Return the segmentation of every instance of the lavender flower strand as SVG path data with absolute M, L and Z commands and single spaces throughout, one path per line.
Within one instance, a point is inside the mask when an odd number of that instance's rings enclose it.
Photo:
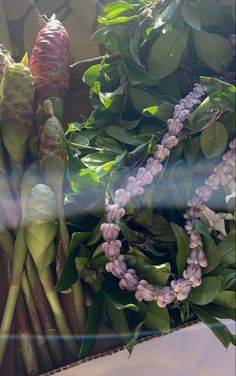
M 223 183 L 219 176 L 224 168 L 224 176 L 227 177 L 227 173 L 231 173 L 233 162 L 233 156 L 235 156 L 236 140 L 231 141 L 229 145 L 231 150 L 223 156 L 224 165 L 220 169 L 216 166 L 214 170 L 215 175 L 213 181 L 213 186 L 208 186 L 206 180 L 204 185 L 196 190 L 196 196 L 188 203 L 189 207 L 184 216 L 186 220 L 186 224 L 185 228 L 189 235 L 190 241 L 189 245 L 191 250 L 190 255 L 187 260 L 188 267 L 183 273 L 183 278 L 171 281 L 171 286 L 155 286 L 144 280 L 140 281 L 134 269 L 127 269 L 124 255 L 120 255 L 121 243 L 118 239 L 120 228 L 118 224 L 111 222 L 118 222 L 125 214 L 125 207 L 129 202 L 133 196 L 141 195 L 144 191 L 143 186 L 151 184 L 154 176 L 161 172 L 163 168 L 162 162 L 168 157 L 172 148 L 178 144 L 177 136 L 179 135 L 183 127 L 182 123 L 186 120 L 194 106 L 200 103 L 200 98 L 205 94 L 202 85 L 196 84 L 192 92 L 177 105 L 175 107 L 173 118 L 167 121 L 168 127 L 168 133 L 164 135 L 162 142 L 157 145 L 153 158 L 149 158 L 145 167 L 140 168 L 135 176 L 129 177 L 128 182 L 125 188 L 118 189 L 115 193 L 115 205 L 106 205 L 106 218 L 109 223 L 103 223 L 100 227 L 105 242 L 102 247 L 109 261 L 106 266 L 106 270 L 111 273 L 116 277 L 120 279 L 119 285 L 121 289 L 125 289 L 129 291 L 135 291 L 135 296 L 138 301 L 151 301 L 155 300 L 159 307 L 165 307 L 176 300 L 181 301 L 186 299 L 192 288 L 199 286 L 201 284 L 202 268 L 207 266 L 207 261 L 200 236 L 194 228 L 194 225 L 199 218 L 200 214 L 200 208 L 204 200 L 208 201 L 214 191 Z

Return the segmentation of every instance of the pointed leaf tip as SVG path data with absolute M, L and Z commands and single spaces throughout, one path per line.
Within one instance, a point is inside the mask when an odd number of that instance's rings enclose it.
M 21 61 L 21 62 L 24 66 L 28 67 L 29 61 L 27 52 L 26 52 Z

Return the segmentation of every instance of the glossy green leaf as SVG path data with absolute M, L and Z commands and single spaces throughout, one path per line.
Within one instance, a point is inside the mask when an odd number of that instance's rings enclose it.
M 139 310 L 136 299 L 134 298 L 134 294 L 130 292 L 122 290 L 116 285 L 112 283 L 108 283 L 108 281 L 104 281 L 102 284 L 102 289 L 105 295 L 109 297 L 112 301 L 117 310 L 127 309 L 132 310 L 138 312 Z
M 96 337 L 97 332 L 101 322 L 103 312 L 104 298 L 103 294 L 104 293 L 100 292 L 97 294 L 95 294 L 92 306 L 90 307 L 87 320 L 86 325 L 85 331 L 81 346 L 79 355 L 79 359 L 82 359 L 86 357 L 90 352 L 94 344 Z
M 232 57 L 230 48 L 229 43 L 226 39 L 221 36 L 217 34 L 211 33 L 204 31 L 199 31 L 192 29 L 193 40 L 196 51 L 199 58 L 205 65 L 213 70 L 218 73 L 225 72 L 229 66 L 232 60 Z
M 203 130 L 200 137 L 200 142 L 202 151 L 206 158 L 212 158 L 217 156 L 221 154 L 225 149 L 227 145 L 228 141 L 228 135 L 227 130 L 223 124 L 219 122 L 216 122 L 209 127 Z
M 128 346 L 128 345 L 132 339 L 130 332 L 128 323 L 124 310 L 118 309 L 116 307 L 113 302 L 110 298 L 106 297 L 105 301 L 106 307 L 106 311 L 109 321 L 110 321 L 113 328 L 117 333 L 120 337 L 126 346 Z
M 215 298 L 220 289 L 221 285 L 221 280 L 217 277 L 213 277 L 207 276 L 202 279 L 202 283 L 199 287 L 193 288 L 191 292 L 188 297 L 188 301 L 195 304 L 200 305 L 205 305 L 211 303 Z
M 184 2 L 181 8 L 181 12 L 182 16 L 187 24 L 191 26 L 193 28 L 197 30 L 201 30 L 201 19 L 193 4 L 188 2 Z
M 235 291 L 220 291 L 216 296 L 216 297 L 213 302 L 215 304 L 219 306 L 226 307 L 230 309 L 236 310 L 236 296 Z
M 132 339 L 128 342 L 126 346 L 130 354 L 132 352 L 135 345 L 141 332 L 142 328 L 144 324 L 144 321 L 141 321 L 136 327 L 134 332 L 132 336 Z
M 185 29 L 173 29 L 173 30 L 161 35 L 153 44 L 149 53 L 147 60 L 148 71 L 157 79 L 161 79 L 169 75 L 177 69 L 180 63 L 182 57 L 187 45 L 188 37 L 188 31 Z
M 176 208 L 180 210 L 183 210 L 187 205 L 190 196 L 192 185 L 192 177 L 189 171 L 189 170 L 183 161 L 178 161 L 173 167 L 171 171 L 168 184 L 170 192 Z
M 66 290 L 71 287 L 72 284 L 75 283 L 78 278 L 78 275 L 75 263 L 75 257 L 77 256 L 79 249 L 80 245 L 86 241 L 89 237 L 90 236 L 90 232 L 74 232 L 72 235 L 68 253 L 68 257 L 61 276 L 56 286 L 56 291 L 62 291 Z
M 202 221 L 197 221 L 195 225 L 195 227 L 199 233 L 203 235 L 202 239 L 204 247 L 203 248 L 206 255 L 208 261 L 208 265 L 207 267 L 203 269 L 203 274 L 209 273 L 217 267 L 221 261 L 221 256 L 218 248 L 213 239 L 209 233 L 207 228 Z
M 183 271 L 186 267 L 187 259 L 190 255 L 189 238 L 184 228 L 181 227 L 174 223 L 171 223 L 172 230 L 174 231 L 176 237 L 177 243 L 177 250 L 176 261 L 179 275 L 181 275 Z
M 149 283 L 156 285 L 162 285 L 162 286 L 166 285 L 167 282 L 169 278 L 170 274 L 171 267 L 169 263 L 165 263 L 165 264 L 150 266 L 150 268 L 146 271 L 143 274 L 144 278 L 148 280 Z
M 218 320 L 212 316 L 204 310 L 192 304 L 192 308 L 195 313 L 201 321 L 209 327 L 209 328 L 215 335 L 220 341 L 226 349 L 228 348 L 232 340 L 232 335 L 226 326 Z
M 115 1 L 111 3 L 108 3 L 104 8 L 104 12 L 107 16 L 110 13 L 115 11 L 116 10 L 123 9 L 121 10 L 128 9 L 133 9 L 132 3 L 131 5 L 130 3 L 123 1 Z
M 224 265 L 231 265 L 236 263 L 236 250 L 235 252 L 236 246 L 236 230 L 231 230 L 233 231 L 229 232 L 228 236 L 218 244 L 218 249 L 221 255 L 221 263 Z
M 97 81 L 101 74 L 101 71 L 110 66 L 109 65 L 109 64 L 97 64 L 92 66 L 87 69 L 83 76 L 82 81 L 88 85 L 91 86 L 93 85 L 95 81 Z
M 128 131 L 121 127 L 113 125 L 111 125 L 105 129 L 105 132 L 111 137 L 112 137 L 118 141 L 119 141 L 126 144 L 138 146 L 140 143 L 138 140 L 133 137 L 134 136 L 132 132 Z
M 106 137 L 98 136 L 96 139 L 96 146 L 103 149 L 108 150 L 112 152 L 120 154 L 121 153 L 125 150 L 124 149 L 121 145 L 121 144 L 114 140 L 114 139 Z
M 133 21 L 137 19 L 137 15 L 132 15 L 134 16 L 121 16 L 113 19 L 109 19 L 99 16 L 98 17 L 98 21 L 100 24 L 111 25 L 123 24 L 129 22 Z
M 157 306 L 156 302 L 150 302 L 148 303 L 147 304 L 147 314 L 144 323 L 147 328 L 155 332 L 160 333 L 168 333 L 170 330 L 170 322 L 169 313 L 167 308 L 161 308 Z

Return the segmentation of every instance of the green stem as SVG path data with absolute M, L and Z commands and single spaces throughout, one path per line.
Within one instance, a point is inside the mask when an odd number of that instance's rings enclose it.
M 86 311 L 85 302 L 82 284 L 80 279 L 78 279 L 75 284 L 72 285 L 72 291 L 75 308 L 76 314 L 77 312 L 77 317 L 79 329 L 79 333 L 82 334 L 84 333 L 86 321 Z
M 33 333 L 36 337 L 36 342 L 38 346 L 39 355 L 40 359 L 41 371 L 49 371 L 53 369 L 53 366 L 51 358 L 46 340 L 44 335 L 42 326 L 39 317 L 35 302 L 32 295 L 28 278 L 27 274 L 23 270 L 22 277 L 22 282 L 21 284 L 24 295 L 28 313 L 31 324 L 33 331 Z
M 24 300 L 21 291 L 20 292 L 17 302 L 16 306 L 15 315 L 16 329 L 16 333 L 19 337 L 20 342 L 25 366 L 27 371 L 27 374 L 32 376 L 38 374 L 39 370 L 34 345 L 31 336 L 31 328 L 29 322 Z
M 19 224 L 20 218 L 15 202 L 15 200 L 11 192 L 11 190 L 8 181 L 6 172 L 4 170 L 0 169 L 0 205 L 3 209 L 8 222 L 9 227 L 14 229 L 15 230 L 18 228 Z
M 55 367 L 58 367 L 62 365 L 64 361 L 64 355 L 61 346 L 60 341 L 58 341 L 59 336 L 50 306 L 45 295 L 44 289 L 43 289 L 40 281 L 38 275 L 35 265 L 30 254 L 27 254 L 27 260 L 26 265 L 28 277 L 30 282 L 32 293 L 37 304 L 38 313 L 42 323 L 43 328 L 48 340 L 48 345 L 50 349 L 53 360 Z
M 48 267 L 43 270 L 39 272 L 39 276 L 49 303 L 53 312 L 56 324 L 60 333 L 62 337 L 69 338 L 71 337 L 71 333 L 68 325 L 66 319 L 65 315 L 63 311 L 57 295 L 55 291 L 54 283 L 52 278 L 51 271 L 49 267 Z M 74 339 L 70 339 L 66 344 L 66 345 L 70 352 L 73 357 L 77 358 L 78 354 L 78 347 Z
M 24 238 L 24 228 L 20 227 L 17 234 L 15 243 L 14 248 L 13 262 L 11 280 L 9 288 L 8 295 L 4 312 L 0 329 L 0 365 L 1 365 L 5 351 L 9 334 L 10 328 L 12 321 L 15 309 L 17 299 L 19 292 L 21 281 L 21 277 L 24 263 L 27 251 L 26 244 Z

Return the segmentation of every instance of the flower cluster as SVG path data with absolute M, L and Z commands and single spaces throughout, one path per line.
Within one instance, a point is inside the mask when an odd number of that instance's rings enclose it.
M 115 191 L 115 204 L 106 206 L 105 210 L 106 214 L 107 223 L 103 223 L 100 227 L 104 240 L 102 247 L 109 261 L 106 265 L 106 270 L 111 273 L 120 280 L 119 284 L 120 288 L 135 292 L 135 296 L 138 301 L 150 301 L 155 300 L 159 307 L 164 307 L 176 300 L 180 301 L 186 299 L 192 288 L 201 285 L 201 268 L 207 266 L 207 261 L 200 236 L 194 228 L 195 221 L 199 219 L 200 207 L 203 201 L 202 196 L 210 198 L 213 189 L 209 189 L 210 194 L 207 195 L 208 186 L 206 185 L 196 192 L 197 196 L 189 204 L 189 208 L 185 214 L 186 222 L 186 229 L 190 237 L 190 246 L 191 252 L 187 261 L 188 265 L 187 269 L 183 273 L 183 278 L 172 281 L 170 286 L 155 286 L 144 280 L 139 280 L 135 270 L 127 268 L 125 256 L 120 254 L 121 241 L 117 239 L 119 235 L 120 228 L 118 224 L 113 222 L 119 222 L 125 214 L 125 207 L 130 201 L 132 197 L 142 195 L 144 191 L 144 186 L 152 183 L 154 177 L 162 171 L 163 167 L 163 163 L 169 155 L 172 148 L 179 144 L 178 137 L 183 127 L 183 123 L 188 117 L 194 106 L 200 103 L 200 98 L 205 94 L 202 85 L 196 84 L 190 94 L 179 102 L 175 107 L 173 118 L 167 121 L 168 132 L 164 136 L 161 143 L 157 145 L 153 158 L 148 159 L 145 167 L 139 168 L 135 176 L 130 176 L 125 187 Z M 226 179 L 228 171 L 226 169 L 226 164 L 232 166 L 232 153 L 226 153 L 224 157 L 227 161 L 224 160 L 224 167 L 221 167 L 220 174 L 223 180 L 222 168 Z M 220 175 L 216 167 L 215 174 Z

